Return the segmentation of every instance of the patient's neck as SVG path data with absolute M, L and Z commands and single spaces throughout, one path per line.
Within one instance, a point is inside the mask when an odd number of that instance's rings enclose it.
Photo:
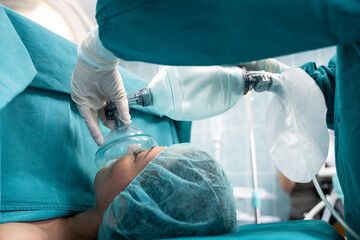
M 101 210 L 99 207 L 95 206 L 90 209 L 84 212 L 78 214 L 72 217 L 66 219 L 65 227 L 64 231 L 67 239 L 75 239 L 79 240 L 97 239 L 97 233 L 103 217 L 104 210 Z

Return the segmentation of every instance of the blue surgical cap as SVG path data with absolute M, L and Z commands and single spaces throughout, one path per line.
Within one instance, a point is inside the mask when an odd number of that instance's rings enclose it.
M 102 223 L 99 230 L 98 239 L 154 239 L 185 236 L 196 236 L 215 235 L 237 231 L 235 203 L 231 186 L 221 166 L 206 152 L 200 148 L 189 144 L 178 144 L 170 146 L 157 155 L 129 185 L 126 189 L 116 197 L 104 214 Z

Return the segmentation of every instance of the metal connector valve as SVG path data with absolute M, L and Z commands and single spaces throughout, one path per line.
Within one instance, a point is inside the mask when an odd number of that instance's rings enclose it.
M 245 87 L 244 95 L 248 93 L 247 92 L 252 90 L 253 89 L 257 92 L 262 92 L 267 90 L 271 87 L 273 82 L 271 76 L 270 76 L 264 71 L 250 71 L 252 72 L 247 72 L 246 76 Z

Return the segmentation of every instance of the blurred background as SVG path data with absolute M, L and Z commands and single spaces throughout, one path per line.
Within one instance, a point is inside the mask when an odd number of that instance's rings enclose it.
M 221 164 L 227 173 L 234 188 L 238 213 L 238 222 L 242 224 L 254 222 L 254 211 L 251 204 L 252 186 L 253 186 L 250 155 L 250 147 L 247 114 L 244 97 L 230 110 L 219 116 L 209 119 L 193 122 L 191 138 L 192 143 L 199 145 L 210 152 Z M 40 24 L 78 45 L 84 37 L 96 24 L 95 17 L 96 0 L 0 0 L 0 4 L 4 5 Z M 249 97 L 251 105 L 253 127 L 255 139 L 256 160 L 258 169 L 258 183 L 260 190 L 261 204 L 261 222 L 269 222 L 284 221 L 288 219 L 290 214 L 290 196 L 283 192 L 280 186 L 278 178 L 278 172 L 269 156 L 265 133 L 266 111 L 270 96 L 266 93 L 252 93 Z M 315 61 L 318 65 L 326 65 L 335 52 L 335 47 L 331 47 L 284 56 L 276 58 L 280 61 L 291 66 L 298 66 L 310 61 Z M 146 63 L 121 61 L 121 66 L 149 82 L 162 66 Z M 329 153 L 329 158 L 333 159 L 333 153 Z

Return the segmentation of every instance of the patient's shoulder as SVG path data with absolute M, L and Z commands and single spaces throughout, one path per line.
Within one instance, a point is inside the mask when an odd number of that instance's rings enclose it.
M 5 224 L 0 224 L 0 240 L 46 240 L 47 238 L 47 234 L 42 229 L 37 226 L 33 224 L 25 223 L 3 223 Z

